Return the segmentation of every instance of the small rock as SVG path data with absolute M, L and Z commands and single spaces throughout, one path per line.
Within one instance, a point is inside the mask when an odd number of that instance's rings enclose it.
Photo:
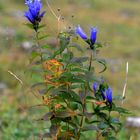
M 7 85 L 4 83 L 0 83 L 0 90 L 3 90 L 7 88 Z
M 22 42 L 21 47 L 23 50 L 27 51 L 31 49 L 33 45 L 33 43 L 32 42 L 24 41 L 26 42 Z
M 127 127 L 131 127 L 140 128 L 140 117 L 128 117 L 126 120 L 126 125 Z

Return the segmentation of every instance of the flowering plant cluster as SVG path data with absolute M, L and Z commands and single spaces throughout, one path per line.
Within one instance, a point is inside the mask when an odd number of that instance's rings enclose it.
M 90 36 L 89 38 L 79 25 L 70 31 L 70 30 L 63 31 L 58 34 L 58 40 L 59 42 L 55 49 L 51 46 L 47 44 L 40 45 L 39 41 L 42 39 L 47 39 L 47 36 L 43 37 L 40 37 L 42 28 L 41 22 L 46 11 L 41 12 L 42 5 L 41 0 L 26 0 L 26 4 L 29 10 L 25 12 L 25 16 L 29 22 L 27 25 L 35 31 L 37 43 L 32 50 L 32 65 L 34 68 L 34 64 L 39 70 L 35 74 L 41 76 L 42 81 L 33 85 L 32 88 L 38 88 L 38 93 L 42 98 L 42 104 L 48 108 L 44 115 L 40 117 L 40 121 L 44 120 L 50 122 L 50 125 L 48 125 L 48 129 L 41 137 L 42 139 L 46 138 L 54 140 L 72 140 L 89 139 L 94 139 L 98 140 L 103 137 L 109 140 L 117 140 L 116 135 L 119 131 L 122 125 L 120 121 L 120 115 L 128 113 L 128 111 L 114 103 L 115 97 L 110 86 L 105 82 L 101 76 L 96 76 L 94 62 L 102 65 L 103 69 L 98 73 L 103 73 L 106 69 L 106 62 L 102 59 L 100 59 L 96 53 L 102 46 L 102 44 L 97 42 L 97 28 L 92 27 L 90 30 Z M 77 43 L 72 40 L 77 36 L 87 43 L 88 48 L 86 53 L 89 53 L 88 57 L 82 56 L 77 55 L 79 51 L 82 53 L 84 48 L 76 44 Z M 91 132 L 92 136 L 87 136 L 87 132 Z M 117 116 L 113 113 L 118 114 Z

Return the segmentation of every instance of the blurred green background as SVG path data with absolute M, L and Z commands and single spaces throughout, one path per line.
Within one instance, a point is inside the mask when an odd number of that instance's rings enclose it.
M 105 73 L 105 78 L 110 84 L 113 89 L 115 95 L 121 95 L 122 93 L 125 80 L 125 74 L 126 62 L 129 61 L 129 68 L 128 81 L 124 106 L 125 107 L 132 111 L 133 115 L 138 116 L 140 115 L 140 96 L 139 92 L 140 88 L 140 78 L 139 74 L 140 70 L 140 25 L 140 0 L 50 0 L 49 3 L 53 10 L 58 14 L 57 8 L 61 8 L 60 12 L 64 19 L 61 24 L 61 29 L 67 28 L 71 25 L 73 27 L 80 24 L 88 34 L 90 26 L 98 26 L 98 41 L 100 41 L 106 46 L 101 51 L 99 55 L 107 60 L 108 65 L 108 69 Z M 38 139 L 38 134 L 44 132 L 48 125 L 44 122 L 36 121 L 44 112 L 45 108 L 36 107 L 32 109 L 28 107 L 34 105 L 41 103 L 39 97 L 35 97 L 33 93 L 30 90 L 30 86 L 34 80 L 26 72 L 29 62 L 29 52 L 26 47 L 30 47 L 33 42 L 32 40 L 33 36 L 32 31 L 24 25 L 27 21 L 23 15 L 24 11 L 28 8 L 24 4 L 24 0 L 0 0 L 0 140 L 31 140 Z M 43 0 L 44 5 L 43 8 L 47 10 L 43 21 L 46 25 L 44 33 L 57 36 L 57 20 L 52 14 L 45 1 Z M 123 128 L 121 132 L 118 136 L 119 140 L 129 140 L 127 139 L 139 140 L 138 130 Z M 22 86 L 12 75 L 8 73 L 8 69 L 15 74 L 24 82 Z

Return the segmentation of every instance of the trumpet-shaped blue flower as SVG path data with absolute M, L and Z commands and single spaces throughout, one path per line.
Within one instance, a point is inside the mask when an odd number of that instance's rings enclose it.
M 112 103 L 112 91 L 110 87 L 109 88 L 105 90 L 106 96 L 106 100 L 110 103 Z
M 83 30 L 80 26 L 81 25 L 78 25 L 75 30 L 76 34 L 77 34 L 90 45 L 90 48 L 93 49 L 93 45 L 95 44 L 97 35 L 97 29 L 92 27 L 90 31 L 90 37 L 89 39 Z
M 103 90 L 101 90 L 101 94 L 104 101 L 106 98 L 105 94 Z
M 106 87 L 103 85 L 102 84 L 98 85 L 98 83 L 94 82 L 96 83 L 94 83 L 92 88 L 93 88 L 95 94 L 99 91 L 100 96 L 101 94 L 102 99 L 107 101 L 107 102 L 111 104 L 112 102 L 112 91 L 110 87 Z M 97 90 L 98 90 L 98 91 L 97 92 Z
M 82 39 L 87 40 L 88 38 L 84 31 L 83 30 L 80 26 L 79 24 L 76 28 L 76 31 L 75 29 L 76 34 L 78 34 Z
M 28 9 L 29 10 L 24 12 L 24 16 L 33 24 L 35 30 L 37 31 L 39 23 L 43 17 L 45 13 L 45 12 L 44 10 L 41 14 L 40 11 L 42 7 L 42 5 L 41 0 L 26 0 L 25 3 L 26 5 L 27 3 Z
M 97 29 L 95 28 L 91 28 L 90 40 L 92 45 L 94 45 L 96 40 L 97 33 Z
M 93 89 L 95 93 L 96 93 L 98 86 L 98 84 L 96 83 L 93 84 Z

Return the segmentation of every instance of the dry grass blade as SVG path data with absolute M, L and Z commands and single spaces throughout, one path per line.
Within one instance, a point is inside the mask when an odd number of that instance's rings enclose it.
M 124 86 L 122 96 L 123 101 L 122 99 L 122 104 L 123 104 L 125 97 L 127 84 L 128 76 L 128 61 L 126 64 L 126 77 Z
M 9 70 L 8 71 L 9 75 L 10 74 L 14 77 L 19 81 L 22 86 L 23 84 L 23 83 L 21 79 L 19 77 Z

